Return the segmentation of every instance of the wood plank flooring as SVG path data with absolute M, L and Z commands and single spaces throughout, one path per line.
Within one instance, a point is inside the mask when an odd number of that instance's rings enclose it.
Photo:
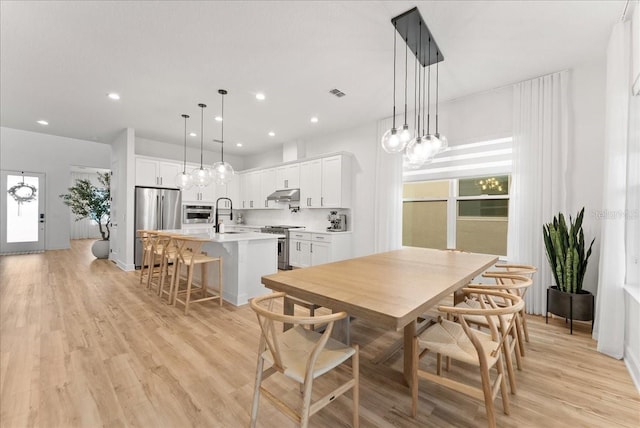
M 248 306 L 236 308 L 226 302 L 222 308 L 213 302 L 194 305 L 186 317 L 180 308 L 169 307 L 139 284 L 137 272 L 123 272 L 109 261 L 93 259 L 89 249 L 90 241 L 73 241 L 71 249 L 28 255 L 0 257 L 0 427 L 247 427 L 249 422 L 259 329 L 254 315 Z M 511 416 L 503 415 L 501 399 L 496 400 L 497 422 L 500 427 L 640 427 L 640 399 L 623 362 L 598 354 L 586 324 L 575 325 L 572 337 L 562 320 L 553 320 L 546 326 L 542 317 L 528 317 L 531 337 L 522 371 L 517 373 L 518 394 L 511 397 Z M 425 381 L 421 382 L 418 417 L 410 418 L 411 394 L 401 381 L 401 352 L 385 363 L 373 364 L 371 360 L 399 337 L 401 332 L 387 332 L 355 320 L 352 324 L 352 340 L 361 346 L 361 427 L 484 427 L 486 420 L 483 403 Z M 310 419 L 312 427 L 335 427 L 350 426 L 352 397 L 348 393 Z M 262 399 L 258 425 L 262 427 L 291 427 L 295 424 Z M 292 403 L 300 397 L 296 386 L 274 376 L 267 385 Z M 454 364 L 450 376 L 479 383 L 479 375 L 462 364 Z M 318 394 L 346 372 L 331 373 L 317 382 Z M 427 370 L 434 368 L 436 361 L 428 359 L 421 364 Z

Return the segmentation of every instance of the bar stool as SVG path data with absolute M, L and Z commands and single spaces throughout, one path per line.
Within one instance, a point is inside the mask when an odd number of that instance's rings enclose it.
M 178 302 L 184 305 L 185 309 L 185 315 L 188 314 L 190 304 L 211 300 L 218 299 L 221 307 L 223 301 L 222 297 L 223 293 L 222 270 L 222 258 L 209 256 L 207 254 L 200 251 L 203 244 L 209 240 L 205 239 L 185 236 L 173 236 L 176 248 L 176 255 L 174 264 L 173 291 L 173 304 L 175 307 Z M 213 263 L 217 264 L 218 270 L 218 289 L 213 292 L 207 288 L 208 270 L 208 265 Z M 197 264 L 201 266 L 201 282 L 200 287 L 193 289 L 193 277 L 194 269 Z M 180 290 L 180 271 L 182 267 L 186 267 L 187 271 L 186 284 L 186 289 Z M 191 293 L 201 291 L 201 297 L 192 301 Z M 184 294 L 184 299 L 181 299 L 181 294 Z
M 157 283 L 154 284 L 152 279 L 151 285 L 156 285 L 156 293 L 161 299 L 165 293 L 168 297 L 168 303 L 172 304 L 173 288 L 172 290 L 174 275 L 173 277 L 174 270 L 169 267 L 175 263 L 177 254 L 177 250 L 174 238 L 183 236 L 163 231 L 157 232 L 156 245 L 156 250 L 159 254 L 160 260 L 159 274 Z M 165 285 L 169 276 L 169 291 L 165 290 Z
M 141 241 L 142 247 L 142 257 L 140 273 L 140 284 L 144 282 L 148 282 L 148 278 L 150 270 L 151 264 L 151 260 L 149 260 L 152 248 L 151 239 L 154 232 L 155 231 L 140 229 L 136 232 L 138 237 Z

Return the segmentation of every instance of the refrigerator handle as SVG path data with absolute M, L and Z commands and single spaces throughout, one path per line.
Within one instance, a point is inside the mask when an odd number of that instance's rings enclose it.
M 160 199 L 159 195 L 156 195 L 156 207 L 158 215 L 157 213 L 156 217 L 156 230 L 158 230 L 160 229 L 159 225 L 160 221 Z
M 164 230 L 165 226 L 164 221 L 164 195 L 162 195 L 161 198 L 161 213 L 160 211 L 161 230 Z

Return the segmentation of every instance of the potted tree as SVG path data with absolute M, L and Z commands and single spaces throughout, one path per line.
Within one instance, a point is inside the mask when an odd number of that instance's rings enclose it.
M 76 221 L 86 218 L 94 220 L 98 225 L 102 239 L 95 242 L 92 246 L 92 252 L 94 256 L 100 259 L 107 258 L 109 253 L 109 245 L 110 231 L 109 227 L 110 217 L 110 172 L 104 173 L 98 172 L 98 180 L 102 187 L 95 186 L 88 179 L 77 179 L 74 186 L 68 188 L 69 193 L 60 195 L 66 205 L 70 207 L 72 212 L 76 217 Z
M 594 297 L 592 293 L 582 289 L 583 282 L 595 237 L 585 253 L 585 243 L 582 225 L 584 210 L 584 206 L 574 220 L 569 216 L 569 227 L 567 227 L 564 215 L 560 213 L 553 218 L 553 222 L 543 225 L 543 234 L 547 256 L 556 284 L 547 288 L 547 311 L 545 317 L 548 323 L 548 312 L 570 320 L 572 334 L 572 320 L 593 321 Z

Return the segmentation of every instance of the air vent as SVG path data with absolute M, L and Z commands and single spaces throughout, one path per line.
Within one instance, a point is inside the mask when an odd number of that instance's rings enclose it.
M 329 91 L 329 92 L 339 98 L 344 96 L 347 95 L 338 89 L 333 89 Z

